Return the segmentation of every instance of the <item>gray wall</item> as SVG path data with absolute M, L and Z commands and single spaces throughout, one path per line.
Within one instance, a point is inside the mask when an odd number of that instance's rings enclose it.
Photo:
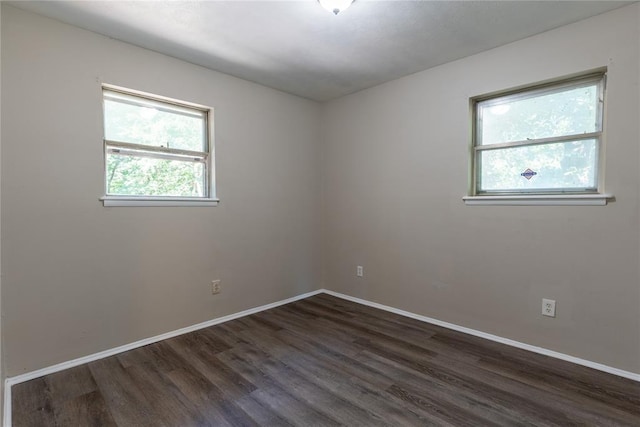
M 638 5 L 634 5 L 366 90 L 326 104 L 323 109 L 324 286 L 340 292 L 634 372 L 640 372 L 639 193 L 639 32 Z M 469 97 L 605 66 L 609 69 L 607 94 L 605 186 L 618 200 L 606 207 L 532 206 L 465 206 L 461 199 L 468 187 L 470 124 Z M 542 297 L 557 299 L 557 318 L 547 318 L 540 315 Z M 356 265 L 364 265 L 364 279 L 355 277 Z
M 4 359 L 3 354 L 4 346 L 2 345 L 3 337 L 2 328 L 3 330 L 2 321 L 3 314 L 2 311 L 2 274 L 1 261 L 0 264 L 0 402 L 4 402 L 4 382 L 5 378 Z M 1 98 L 1 71 L 2 67 L 1 56 L 1 35 L 2 9 L 0 6 L 0 100 Z M 3 414 L 4 404 L 0 404 L 0 419 L 3 419 Z M 0 162 L 0 207 L 1 205 L 1 161 Z M 0 154 L 1 152 L 1 134 L 2 136 L 1 127 L 1 120 L 0 123 Z M 0 209 L 0 225 L 1 223 L 1 207 Z M 0 261 L 1 259 L 1 243 L 0 245 Z M 1 116 L 1 101 L 0 103 L 0 118 Z M 1 237 L 1 230 L 0 235 Z M 0 158 L 1 159 L 1 153 Z
M 637 87 L 638 89 L 638 93 L 639 105 L 640 103 L 640 43 L 638 43 L 638 80 L 639 82 Z M 640 32 L 640 7 L 636 7 L 637 15 L 637 24 Z M 639 249 L 637 264 L 639 278 L 640 276 L 640 251 Z M 640 136 L 640 110 L 638 113 L 637 119 L 638 129 L 639 127 L 638 133 Z M 639 248 L 640 246 L 640 227 L 638 227 L 638 234 Z M 638 340 L 640 343 L 640 326 L 637 332 L 638 336 Z M 638 297 L 638 306 L 640 306 L 640 291 Z M 639 195 L 639 212 L 640 210 L 640 194 Z M 637 142 L 640 146 L 640 137 Z M 640 191 L 640 184 L 638 188 L 639 193 Z M 638 163 L 640 166 L 640 157 Z M 640 156 L 640 148 L 638 151 Z M 640 176 L 640 170 L 639 173 Z
M 12 376 L 210 319 L 318 289 L 320 274 L 320 229 L 319 108 L 317 104 L 3 5 L 2 22 L 2 254 L 4 334 L 7 375 Z M 104 208 L 98 199 L 103 193 L 100 81 L 214 107 L 218 194 L 222 204 L 213 208 Z M 222 279 L 222 293 L 212 297 L 209 283 L 214 279 Z
M 640 43 L 638 43 L 638 80 L 639 82 L 637 86 L 639 103 L 640 105 Z M 637 17 L 637 24 L 640 32 L 640 6 L 636 7 Z M 637 264 L 639 278 L 640 276 L 640 251 L 639 249 Z M 638 133 L 640 136 L 640 110 L 638 113 L 637 119 L 638 129 L 639 127 Z M 639 248 L 640 246 L 640 227 L 638 227 L 638 232 Z M 640 326 L 637 332 L 638 336 L 638 340 L 640 343 Z M 638 306 L 640 306 L 640 293 L 639 291 L 638 300 Z M 639 212 L 640 210 L 640 194 L 639 195 Z M 640 137 L 637 142 L 640 146 Z M 640 184 L 638 188 L 639 193 L 640 191 Z M 640 156 L 640 148 L 638 151 Z M 638 164 L 640 165 L 640 157 Z M 640 170 L 639 173 L 640 176 Z

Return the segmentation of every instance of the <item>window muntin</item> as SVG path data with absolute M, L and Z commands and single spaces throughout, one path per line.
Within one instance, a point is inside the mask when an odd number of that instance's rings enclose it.
M 107 196 L 157 197 L 176 198 L 210 198 L 210 159 L 208 133 L 209 110 L 175 102 L 170 102 L 108 88 L 103 88 L 104 113 L 105 191 Z
M 473 152 L 475 194 L 545 194 L 598 192 L 598 169 L 602 132 L 603 86 L 603 73 L 534 89 L 527 89 L 505 95 L 474 100 L 475 127 Z

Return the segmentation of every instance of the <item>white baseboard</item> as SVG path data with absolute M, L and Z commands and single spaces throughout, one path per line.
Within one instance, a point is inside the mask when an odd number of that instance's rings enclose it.
M 87 363 L 109 357 L 127 351 L 184 334 L 267 310 L 324 292 L 324 290 L 317 290 L 283 300 L 239 312 L 165 333 L 124 345 L 54 365 L 12 377 L 6 378 L 5 382 L 4 397 L 4 412 L 3 427 L 11 427 L 11 387 L 14 385 Z
M 4 392 L 4 412 L 3 427 L 11 427 L 11 386 L 80 365 L 101 359 L 163 340 L 229 321 L 253 314 L 323 293 L 354 302 L 453 330 L 522 349 L 559 359 L 637 381 L 640 381 L 640 374 L 634 373 L 576 357 L 540 347 L 535 346 L 480 331 L 416 314 L 359 298 L 324 289 L 320 289 L 283 300 L 214 319 L 110 349 L 12 377 L 6 378 Z
M 540 354 L 563 360 L 594 369 L 640 382 L 640 374 L 634 373 L 576 357 L 544 348 L 535 346 L 506 338 L 465 327 L 409 312 L 359 298 L 324 289 L 323 292 L 336 297 L 390 312 L 407 317 L 446 328 L 482 338 Z
M 11 427 L 11 386 L 9 386 L 8 377 L 5 381 L 4 388 L 3 414 L 3 427 Z

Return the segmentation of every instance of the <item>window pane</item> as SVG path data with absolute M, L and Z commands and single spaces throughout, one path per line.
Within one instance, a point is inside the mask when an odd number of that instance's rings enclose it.
M 161 196 L 188 197 L 204 197 L 205 191 L 205 168 L 203 162 L 172 160 L 133 156 L 108 153 L 107 158 L 107 195 Z
M 506 97 L 478 103 L 478 112 L 481 119 L 479 123 L 479 145 L 484 145 L 500 143 L 587 133 L 598 131 L 597 124 L 598 100 L 598 85 L 594 83 L 588 86 L 568 88 L 558 92 L 549 93 L 527 98 L 510 100 Z
M 105 92 L 104 105 L 105 139 L 115 141 L 203 152 L 206 151 L 205 140 L 205 113 L 197 110 L 190 110 L 153 101 L 149 101 L 139 98 Z
M 596 163 L 596 140 L 586 140 L 480 151 L 479 156 L 479 190 L 483 192 L 501 191 L 556 190 L 566 189 L 573 190 L 593 189 L 597 187 L 595 167 Z

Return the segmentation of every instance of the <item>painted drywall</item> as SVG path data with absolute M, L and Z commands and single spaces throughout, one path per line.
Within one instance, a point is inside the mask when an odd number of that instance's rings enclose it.
M 4 348 L 2 344 L 3 339 L 2 314 L 2 284 L 1 249 L 1 242 L 0 245 L 0 402 L 4 402 L 4 385 L 5 375 L 3 351 Z M 2 33 L 1 29 L 2 15 L 2 9 L 0 6 L 0 101 L 1 99 L 1 72 L 2 68 L 1 53 L 2 39 L 1 35 Z M 0 243 L 2 238 L 1 229 L 1 159 L 0 162 Z M 0 419 L 3 419 L 3 413 L 4 405 L 0 403 Z M 2 135 L 1 128 L 1 119 L 0 122 L 0 160 L 1 158 L 1 139 Z M 0 118 L 1 116 L 1 101 L 0 103 Z
M 638 81 L 639 81 L 638 88 L 638 98 L 640 101 L 640 43 L 638 43 L 638 74 L 639 72 Z M 637 25 L 640 29 L 640 7 L 637 7 Z M 640 107 L 639 109 L 637 117 L 637 122 L 639 130 L 638 132 L 640 136 Z M 640 278 L 640 252 L 639 250 L 637 263 L 638 269 L 638 274 Z M 640 246 L 640 228 L 639 226 L 638 232 L 639 248 Z M 640 343 L 640 328 L 638 328 L 638 340 Z M 638 298 L 638 304 L 640 307 L 640 292 Z M 638 144 L 640 144 L 640 137 L 638 140 Z M 640 192 L 640 186 L 638 186 L 638 191 Z M 639 195 L 639 206 L 640 204 L 640 194 Z M 639 158 L 639 165 L 640 163 L 640 157 Z M 639 157 L 640 155 L 640 149 L 639 152 Z M 640 205 L 638 209 L 640 210 Z
M 317 289 L 320 276 L 320 229 L 319 108 L 318 104 L 187 63 L 2 4 L 2 245 L 3 303 L 6 375 L 15 375 Z M 221 201 L 218 207 L 104 208 L 98 199 L 103 195 L 101 104 L 101 81 L 213 107 L 215 111 L 215 135 L 217 194 Z M 211 296 L 210 281 L 222 279 L 222 294 Z
M 323 106 L 323 251 L 325 255 L 323 278 L 325 288 L 633 372 L 640 372 L 639 186 L 639 39 L 638 8 L 637 4 L 429 70 L 333 101 Z M 614 193 L 617 200 L 605 207 L 535 206 L 464 206 L 462 199 L 469 187 L 470 97 L 608 66 L 605 131 L 606 158 L 604 167 L 606 191 Z M 541 298 L 557 299 L 557 318 L 541 317 Z M 356 278 L 356 265 L 364 265 L 364 278 Z

